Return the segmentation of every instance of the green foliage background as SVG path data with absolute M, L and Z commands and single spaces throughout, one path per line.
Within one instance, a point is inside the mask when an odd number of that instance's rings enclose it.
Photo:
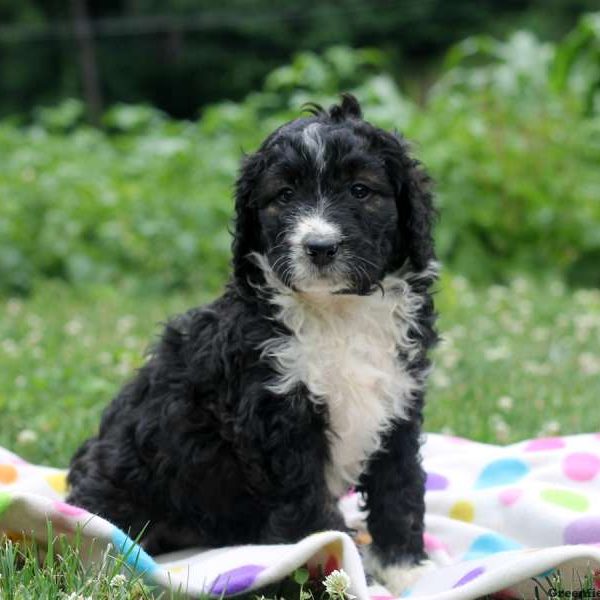
M 443 73 L 432 87 L 424 103 L 418 104 L 402 91 L 386 69 L 386 56 L 379 51 L 332 47 L 321 54 L 301 51 L 290 64 L 271 71 L 259 92 L 249 94 L 242 102 L 223 102 L 207 107 L 199 121 L 177 121 L 148 106 L 118 104 L 104 114 L 104 131 L 85 125 L 83 105 L 76 99 L 36 111 L 33 123 L 24 127 L 8 121 L 0 122 L 0 289 L 10 292 L 30 292 L 40 278 L 59 278 L 75 283 L 140 279 L 148 289 L 164 290 L 195 285 L 211 291 L 221 284 L 228 267 L 232 185 L 242 151 L 253 151 L 264 135 L 285 120 L 299 115 L 303 101 L 333 103 L 340 90 L 351 90 L 361 100 L 367 118 L 380 126 L 399 130 L 415 143 L 414 149 L 438 182 L 437 196 L 442 215 L 438 230 L 438 248 L 445 264 L 477 281 L 502 280 L 518 270 L 560 273 L 570 281 L 586 285 L 600 285 L 600 39 L 600 14 L 589 14 L 558 45 L 541 42 L 530 32 L 517 32 L 502 42 L 485 36 L 466 39 L 448 52 Z
M 120 100 L 130 103 L 147 102 L 179 118 L 195 118 L 201 108 L 224 98 L 240 101 L 249 91 L 259 88 L 264 77 L 275 68 L 289 61 L 296 51 L 310 49 L 320 52 L 335 43 L 351 47 L 376 46 L 390 57 L 389 67 L 395 77 L 404 81 L 417 78 L 426 83 L 432 68 L 449 45 L 480 31 L 500 35 L 519 27 L 533 30 L 544 39 L 557 39 L 575 24 L 579 14 L 598 6 L 596 0 L 401 0 L 231 0 L 222 3 L 217 0 L 85 0 L 93 27 L 101 93 L 107 107 Z M 55 103 L 64 97 L 81 97 L 79 54 L 74 37 L 71 10 L 74 3 L 61 0 L 0 0 L 0 116 L 19 114 L 25 116 L 38 104 Z

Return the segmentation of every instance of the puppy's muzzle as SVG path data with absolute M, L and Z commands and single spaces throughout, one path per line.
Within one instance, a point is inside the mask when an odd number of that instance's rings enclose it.
M 309 235 L 304 238 L 303 243 L 304 252 L 308 256 L 312 263 L 319 267 L 323 267 L 332 263 L 335 259 L 339 249 L 339 244 L 338 240 L 330 236 L 323 236 Z

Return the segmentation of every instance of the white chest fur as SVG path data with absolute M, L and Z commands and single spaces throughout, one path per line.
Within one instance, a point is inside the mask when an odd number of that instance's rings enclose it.
M 406 280 L 389 276 L 383 283 L 385 294 L 377 292 L 369 296 L 334 295 L 326 293 L 295 293 L 281 287 L 272 300 L 280 309 L 278 317 L 292 333 L 269 341 L 263 350 L 275 363 L 280 377 L 269 386 L 278 393 L 286 393 L 302 382 L 306 386 L 314 403 L 326 403 L 329 419 L 330 462 L 326 472 L 327 485 L 335 496 L 343 494 L 358 478 L 368 457 L 379 448 L 382 435 L 395 419 L 404 417 L 418 383 L 407 371 L 404 364 L 398 359 L 398 351 L 402 349 L 409 357 L 417 351 L 414 341 L 407 336 L 422 301 L 421 297 L 413 293 Z

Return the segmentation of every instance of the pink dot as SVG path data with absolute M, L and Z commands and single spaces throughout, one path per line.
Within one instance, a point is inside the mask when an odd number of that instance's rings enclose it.
M 564 440 L 558 437 L 547 437 L 533 440 L 527 444 L 524 451 L 538 451 L 560 449 L 565 447 L 565 443 Z
M 446 545 L 440 540 L 436 537 L 427 533 L 423 534 L 424 545 L 427 552 L 431 552 L 441 550 L 447 550 Z
M 14 465 L 29 465 L 29 463 L 17 455 L 4 449 L 0 448 L 0 461 L 5 461 Z
M 453 443 L 460 444 L 464 444 L 471 443 L 471 440 L 456 436 L 446 436 L 447 440 Z
M 504 490 L 500 493 L 498 497 L 501 503 L 505 506 L 510 506 L 517 502 L 522 495 L 522 490 L 517 488 L 509 488 Z
M 594 478 L 600 471 L 600 458 L 594 454 L 588 453 L 572 453 L 563 460 L 563 471 L 568 478 L 575 481 L 588 481 Z
M 59 501 L 54 501 L 54 508 L 60 513 L 66 516 L 71 517 L 76 517 L 81 516 L 88 513 L 87 511 L 81 508 Z

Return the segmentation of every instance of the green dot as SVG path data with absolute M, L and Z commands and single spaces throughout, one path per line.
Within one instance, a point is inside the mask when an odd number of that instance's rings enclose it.
M 12 500 L 11 496 L 7 493 L 3 492 L 0 492 L 0 515 L 8 508 L 12 501 Z
M 548 489 L 542 491 L 540 495 L 544 501 L 578 512 L 585 512 L 589 507 L 590 503 L 588 498 L 581 494 L 569 491 L 557 489 Z

